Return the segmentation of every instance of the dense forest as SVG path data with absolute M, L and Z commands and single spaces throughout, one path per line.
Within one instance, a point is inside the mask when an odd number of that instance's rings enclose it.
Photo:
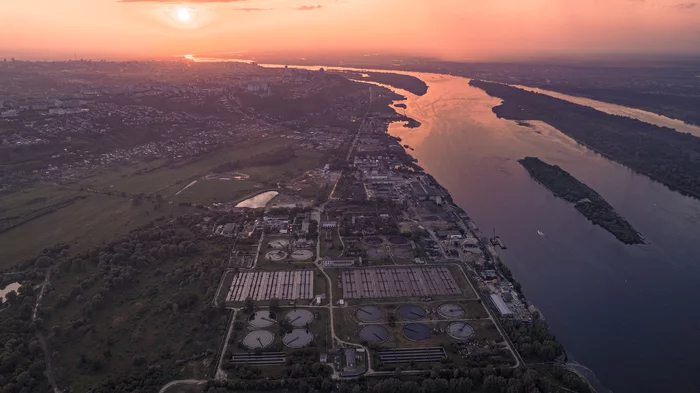
M 41 319 L 32 322 L 32 307 L 36 299 L 31 280 L 20 288 L 19 293 L 9 292 L 7 298 L 7 303 L 0 305 L 0 342 L 2 346 L 0 350 L 0 392 L 6 393 L 15 392 L 45 392 L 49 390 L 49 385 L 44 373 L 46 368 L 44 355 L 35 331 L 43 325 Z M 43 277 L 43 272 L 37 274 Z
M 574 204 L 579 211 L 595 224 L 599 225 L 614 235 L 621 241 L 627 244 L 643 244 L 645 239 L 622 217 L 595 191 L 558 166 L 550 165 L 535 157 L 527 157 L 519 161 L 532 177 L 549 189 L 556 196 Z
M 497 116 L 512 120 L 542 120 L 578 141 L 606 156 L 688 195 L 700 198 L 700 138 L 664 127 L 660 127 L 631 118 L 607 114 L 589 107 L 579 105 L 545 95 L 527 91 L 503 84 L 472 80 L 469 84 L 482 89 L 490 95 L 505 100 L 502 104 L 492 109 Z
M 84 252 L 71 254 L 67 244 L 44 250 L 38 255 L 19 264 L 14 278 L 24 282 L 18 295 L 8 297 L 9 307 L 1 312 L 0 335 L 5 345 L 0 368 L 0 392 L 20 392 L 47 391 L 46 366 L 39 336 L 43 336 L 47 344 L 54 376 L 59 387 L 77 391 L 110 392 L 145 392 L 156 391 L 169 380 L 195 375 L 210 377 L 211 365 L 228 323 L 229 311 L 210 305 L 230 252 L 230 239 L 209 236 L 211 232 L 202 227 L 203 215 L 177 217 L 167 222 L 151 223 L 111 242 Z M 40 283 L 48 270 L 53 273 L 35 322 L 31 319 L 32 307 L 36 299 L 32 283 Z M 222 215 L 211 224 L 235 221 L 241 217 Z

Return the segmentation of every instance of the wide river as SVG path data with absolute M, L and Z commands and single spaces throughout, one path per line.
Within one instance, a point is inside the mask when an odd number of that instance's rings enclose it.
M 408 129 L 397 123 L 390 126 L 390 131 L 416 150 L 411 153 L 422 167 L 448 189 L 458 205 L 465 209 L 485 234 L 495 228 L 509 248 L 499 253 L 522 286 L 527 297 L 542 310 L 552 330 L 565 346 L 571 359 L 591 369 L 602 385 L 616 393 L 669 392 L 700 392 L 700 289 L 700 202 L 671 191 L 663 185 L 605 158 L 582 146 L 547 124 L 534 121 L 535 129 L 495 117 L 491 109 L 502 101 L 468 85 L 469 79 L 433 74 L 407 73 L 423 79 L 430 86 L 426 95 L 418 97 L 402 90 L 394 89 L 408 97 L 406 114 L 422 123 L 419 128 Z M 647 245 L 625 246 L 603 228 L 593 225 L 570 204 L 554 196 L 530 177 L 516 160 L 526 156 L 537 156 L 549 163 L 560 166 L 597 191 L 649 241 Z M 673 120 L 626 108 L 624 113 L 662 125 L 677 126 L 684 132 L 696 131 Z M 623 107 L 606 105 L 602 110 L 619 114 Z M 602 103 L 589 101 L 583 104 L 595 106 Z
M 697 311 L 700 298 L 700 201 L 685 197 L 582 146 L 547 124 L 533 121 L 534 129 L 496 118 L 491 109 L 502 101 L 468 85 L 469 79 L 431 74 L 414 74 L 429 84 L 428 93 L 420 97 L 399 91 L 408 97 L 406 114 L 422 123 L 420 128 L 408 129 L 397 123 L 390 127 L 390 132 L 415 149 L 412 153 L 420 165 L 450 191 L 456 203 L 467 211 L 484 233 L 490 233 L 495 227 L 509 249 L 500 253 L 531 301 L 538 306 L 573 360 L 591 369 L 605 387 L 615 392 L 700 392 L 700 315 Z M 570 204 L 554 197 L 547 189 L 536 183 L 516 161 L 526 156 L 534 156 L 560 166 L 597 191 L 648 239 L 649 245 L 629 246 L 621 243 L 605 230 L 593 225 Z

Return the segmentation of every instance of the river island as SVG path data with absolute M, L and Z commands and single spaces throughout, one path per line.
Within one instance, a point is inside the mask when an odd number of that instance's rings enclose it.
M 645 244 L 644 240 L 640 233 L 633 228 L 631 224 L 618 214 L 611 205 L 604 200 L 597 192 L 578 180 L 569 173 L 556 165 L 551 165 L 535 157 L 527 157 L 518 161 L 535 180 L 551 191 L 557 197 L 574 204 L 576 209 L 592 222 L 602 227 L 612 234 L 619 240 L 627 244 Z

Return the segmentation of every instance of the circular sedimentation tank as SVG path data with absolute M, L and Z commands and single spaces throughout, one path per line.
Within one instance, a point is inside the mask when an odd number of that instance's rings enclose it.
M 266 254 L 266 259 L 270 261 L 280 261 L 286 259 L 288 254 L 284 251 L 280 250 L 275 250 L 267 253 Z
M 412 321 L 424 319 L 426 315 L 426 311 L 422 308 L 416 305 L 410 304 L 400 306 L 397 310 L 397 314 L 401 319 L 406 320 Z
M 262 330 L 256 330 L 247 334 L 242 341 L 245 346 L 250 349 L 265 348 L 269 346 L 274 340 L 274 335 L 268 331 Z
M 310 260 L 313 256 L 313 252 L 309 250 L 295 250 L 291 255 L 292 259 L 299 261 L 306 261 Z
M 393 248 L 393 255 L 398 258 L 413 258 L 414 256 L 413 249 L 409 246 L 405 245 L 403 246 L 397 246 Z
M 403 245 L 408 243 L 408 239 L 406 237 L 402 236 L 392 236 L 387 239 L 389 243 L 390 243 L 393 245 Z
M 386 250 L 382 247 L 380 248 L 371 248 L 367 250 L 366 251 L 367 257 L 370 259 L 379 259 L 383 258 L 387 256 L 387 254 Z
M 312 312 L 308 310 L 302 309 L 298 309 L 289 312 L 285 318 L 292 326 L 297 327 L 304 327 L 310 323 L 314 320 L 314 316 Z
M 291 348 L 301 348 L 306 346 L 310 344 L 313 340 L 313 336 L 311 332 L 305 329 L 299 329 L 297 328 L 288 333 L 284 335 L 283 340 L 285 345 Z
M 274 239 L 269 242 L 268 245 L 273 248 L 278 249 L 282 249 L 289 245 L 289 241 L 285 239 Z
M 438 314 L 444 318 L 451 319 L 460 318 L 464 316 L 466 312 L 463 307 L 457 304 L 450 303 L 441 305 L 438 309 Z
M 263 328 L 268 327 L 276 323 L 276 314 L 270 311 L 266 310 L 262 310 L 256 312 L 248 318 L 248 322 L 252 327 L 259 328 Z
M 447 333 L 452 337 L 456 339 L 463 340 L 468 339 L 474 336 L 475 332 L 472 326 L 465 322 L 454 322 L 447 326 Z
M 383 240 L 379 237 L 374 236 L 370 236 L 365 238 L 364 241 L 367 245 L 374 246 L 378 246 L 382 244 L 383 244 Z
M 358 309 L 356 313 L 357 318 L 363 322 L 376 322 L 384 318 L 385 314 L 379 307 L 370 305 L 371 306 L 364 306 Z
M 389 332 L 387 328 L 381 325 L 366 325 L 360 330 L 359 334 L 362 339 L 370 343 L 381 343 L 387 341 L 389 337 Z
M 404 326 L 403 331 L 404 335 L 410 340 L 415 341 L 426 341 L 431 338 L 433 333 L 431 328 L 425 324 L 419 323 L 409 323 Z

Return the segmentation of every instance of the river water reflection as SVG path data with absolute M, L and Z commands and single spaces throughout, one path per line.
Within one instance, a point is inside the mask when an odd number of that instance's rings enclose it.
M 700 302 L 700 292 L 695 289 L 700 277 L 700 202 L 671 191 L 661 184 L 642 176 L 583 147 L 544 122 L 532 122 L 534 129 L 495 117 L 491 109 L 502 102 L 468 85 L 469 79 L 416 73 L 430 85 L 427 95 L 417 97 L 403 91 L 408 96 L 406 114 L 423 123 L 418 129 L 408 129 L 394 123 L 389 131 L 415 149 L 412 153 L 420 165 L 450 191 L 456 203 L 465 209 L 484 232 L 488 233 L 495 227 L 508 246 L 501 256 L 521 283 L 528 298 L 542 310 L 553 331 L 566 347 L 571 357 L 592 369 L 602 384 L 616 392 L 697 392 L 700 388 L 700 370 L 694 355 L 700 352 L 700 314 L 694 312 Z M 516 160 L 526 156 L 537 156 L 549 163 L 559 165 L 596 190 L 645 236 L 650 245 L 625 246 L 603 229 L 593 225 L 569 204 L 553 196 L 549 191 L 532 180 Z

